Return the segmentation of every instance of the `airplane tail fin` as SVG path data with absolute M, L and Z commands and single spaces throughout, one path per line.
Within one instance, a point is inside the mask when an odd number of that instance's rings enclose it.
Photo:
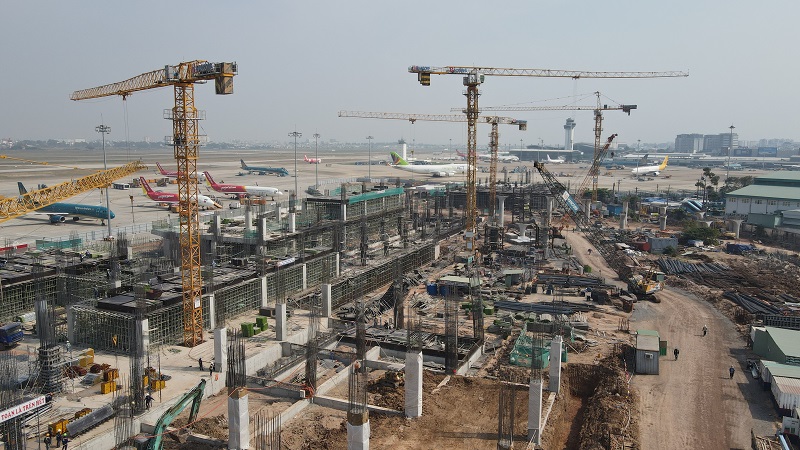
M 305 162 L 309 162 L 309 160 L 307 156 L 308 155 L 304 155 L 304 160 Z
M 162 175 L 166 175 L 165 171 L 158 161 L 156 164 L 159 170 L 159 171 Z
M 668 163 L 668 155 L 666 155 L 663 161 L 659 166 L 659 170 L 664 170 L 666 167 Z
M 208 185 L 213 186 L 216 184 L 213 179 L 207 171 L 204 171 L 203 174 L 205 177 L 206 181 Z
M 243 160 L 244 159 L 240 159 L 241 164 L 241 168 L 245 170 L 248 170 L 248 167 Z
M 148 194 L 153 192 L 147 181 L 144 177 L 140 177 L 140 182 L 143 190 L 145 194 Z
M 395 152 L 391 152 L 390 154 L 395 165 L 408 165 L 408 162 L 404 159 L 397 153 Z
M 24 195 L 28 193 L 27 189 L 24 186 L 22 182 L 18 182 L 18 187 L 19 193 L 20 195 Z

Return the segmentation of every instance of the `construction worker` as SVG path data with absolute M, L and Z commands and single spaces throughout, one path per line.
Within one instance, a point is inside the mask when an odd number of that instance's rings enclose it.
M 704 325 L 702 330 L 703 332 L 703 336 L 706 336 L 708 331 L 708 327 L 705 325 Z
M 153 401 L 155 399 L 149 394 L 151 393 L 148 393 L 145 398 L 146 409 L 150 409 Z
M 68 450 L 69 437 L 65 436 L 62 441 L 62 450 Z
M 62 442 L 62 437 L 63 439 L 62 433 L 60 429 L 58 429 L 56 435 L 56 446 L 57 448 L 61 446 Z
M 673 354 L 674 352 L 674 356 L 675 360 L 677 360 L 680 352 L 678 348 L 675 348 Z
M 52 443 L 52 439 L 49 432 L 47 433 L 46 433 L 43 439 L 43 443 L 45 444 L 45 448 L 50 448 Z
M 203 371 L 204 370 L 202 357 L 199 357 L 198 360 L 198 364 L 201 371 Z
M 731 379 L 733 378 L 735 373 L 735 369 L 734 366 L 731 366 L 729 369 L 730 380 Z

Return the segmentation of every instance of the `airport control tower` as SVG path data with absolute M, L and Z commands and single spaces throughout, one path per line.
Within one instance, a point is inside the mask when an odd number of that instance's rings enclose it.
M 564 149 L 571 151 L 573 150 L 574 138 L 574 129 L 576 125 L 574 119 L 568 118 L 564 126 L 565 134 L 565 142 Z

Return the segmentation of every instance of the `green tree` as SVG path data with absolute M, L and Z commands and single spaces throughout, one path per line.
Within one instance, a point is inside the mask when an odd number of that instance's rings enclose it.
M 701 240 L 708 244 L 713 245 L 719 243 L 720 230 L 702 225 L 695 221 L 689 221 L 684 225 L 684 229 L 680 241 L 685 244 L 688 240 Z

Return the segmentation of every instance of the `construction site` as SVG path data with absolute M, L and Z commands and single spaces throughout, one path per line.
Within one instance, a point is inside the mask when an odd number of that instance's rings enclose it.
M 166 115 L 172 121 L 180 200 L 177 217 L 153 222 L 147 232 L 115 234 L 91 242 L 77 237 L 39 242 L 34 251 L 5 241 L 0 269 L 0 321 L 17 325 L 23 338 L 0 355 L 0 433 L 6 449 L 21 449 L 68 435 L 73 449 L 171 448 L 290 449 L 447 448 L 614 449 L 679 448 L 680 437 L 656 438 L 652 390 L 635 385 L 639 374 L 659 375 L 658 359 L 679 342 L 686 359 L 692 350 L 675 329 L 700 330 L 700 321 L 713 318 L 732 348 L 743 348 L 750 324 L 797 326 L 791 287 L 800 277 L 797 261 L 779 252 L 723 256 L 698 251 L 671 258 L 635 251 L 642 244 L 678 247 L 679 227 L 668 225 L 665 207 L 656 223 L 628 224 L 630 202 L 625 198 L 617 218 L 609 218 L 597 196 L 599 167 L 616 135 L 602 140 L 603 111 L 636 109 L 629 105 L 595 105 L 595 153 L 584 179 L 569 189 L 539 161 L 517 176 L 498 178 L 498 123 L 524 127 L 517 119 L 478 115 L 478 88 L 485 75 L 542 76 L 523 69 L 410 67 L 422 85 L 429 85 L 431 74 L 462 74 L 467 91 L 467 108 L 462 118 L 412 116 L 371 118 L 466 121 L 469 131 L 466 182 L 435 185 L 378 174 L 360 182 L 313 184 L 319 195 L 303 197 L 295 186 L 286 202 L 245 201 L 243 208 L 201 214 L 198 207 L 198 112 L 194 107 L 194 83 L 213 81 L 218 94 L 232 94 L 236 64 L 191 61 L 116 83 L 73 93 L 73 100 L 84 100 L 166 86 L 175 87 L 175 107 Z M 703 430 L 690 431 L 699 448 L 732 448 L 773 430 L 775 413 L 767 412 L 725 424 L 727 438 L 702 436 Z M 69 195 L 56 187 L 2 200 L 3 221 Z M 489 180 L 477 180 L 476 125 L 491 124 Z M 139 164 L 68 183 L 73 191 L 98 188 L 140 169 Z M 582 72 L 571 76 L 618 78 L 686 76 L 681 73 Z M 742 419 L 749 405 L 742 399 L 727 414 Z M 787 273 L 767 280 L 761 272 L 779 268 Z M 682 301 L 702 305 L 690 318 Z M 728 223 L 738 240 L 741 222 Z

